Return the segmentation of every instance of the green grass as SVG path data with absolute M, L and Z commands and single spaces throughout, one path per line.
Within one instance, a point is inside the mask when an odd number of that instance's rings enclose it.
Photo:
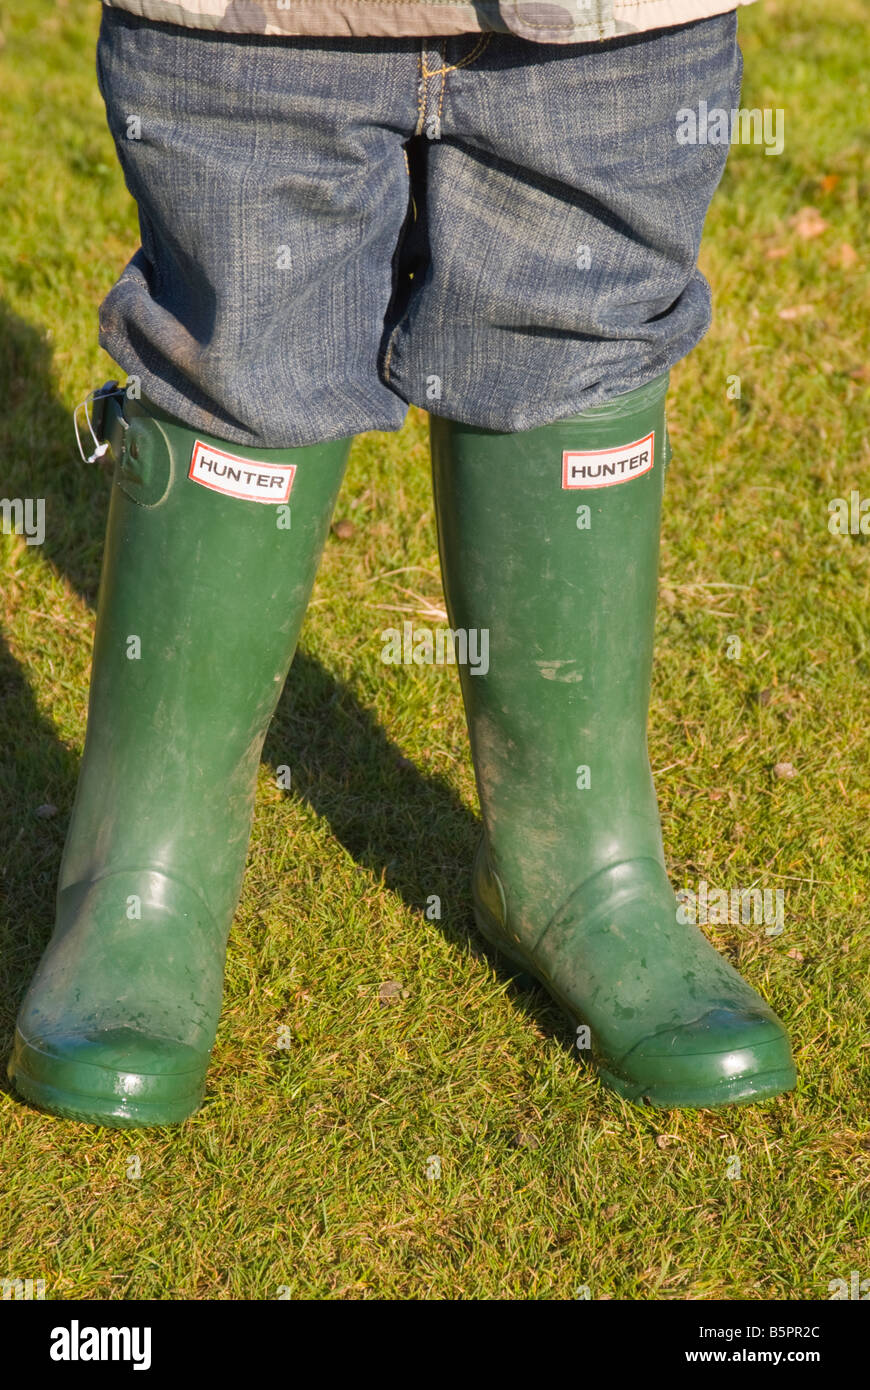
M 870 488 L 867 430 L 866 169 L 868 91 L 864 5 L 847 0 L 828 14 L 806 0 L 770 0 L 741 14 L 746 104 L 786 110 L 784 154 L 736 146 L 709 218 L 702 262 L 716 293 L 716 322 L 702 345 L 674 374 L 670 415 L 676 454 L 668 485 L 651 742 L 673 884 L 784 888 L 786 932 L 773 939 L 754 927 L 708 927 L 713 940 L 778 1009 L 793 1032 L 801 1080 L 797 1092 L 758 1109 L 666 1115 L 629 1108 L 577 1067 L 567 1026 L 540 993 L 523 993 L 494 969 L 470 923 L 469 871 L 478 814 L 457 682 L 449 669 L 382 666 L 379 634 L 401 604 L 418 613 L 441 602 L 423 412 L 412 408 L 403 432 L 358 439 L 337 515 L 354 520 L 351 538 L 331 537 L 289 686 L 267 741 L 246 883 L 230 946 L 225 1002 L 204 1109 L 178 1131 L 107 1133 L 43 1115 L 0 1093 L 3 1181 L 0 1277 L 45 1278 L 47 1298 L 276 1298 L 282 1285 L 296 1298 L 571 1298 L 584 1283 L 594 1299 L 826 1299 L 830 1280 L 868 1269 L 868 711 L 868 538 L 829 534 L 827 500 Z M 85 732 L 86 690 L 108 487 L 74 452 L 69 412 L 88 389 L 113 373 L 96 344 L 96 307 L 137 243 L 135 216 L 116 166 L 92 70 L 98 7 L 25 0 L 2 8 L 5 183 L 2 190 L 2 496 L 46 496 L 50 530 L 42 548 L 1 536 L 0 1042 L 7 1052 L 17 1005 L 52 925 L 54 887 Z M 811 204 L 829 225 L 814 239 L 797 238 L 790 219 Z M 295 769 L 292 794 L 274 784 L 279 763 Z M 430 893 L 444 901 L 440 923 L 422 915 Z M 390 1003 L 378 999 L 385 981 L 403 986 Z M 276 1047 L 279 1024 L 291 1027 L 290 1049 Z M 441 1179 L 427 1179 L 429 1156 L 441 1157 Z M 732 375 L 742 379 L 739 401 L 725 394 Z M 741 1158 L 741 1179 L 726 1177 L 731 1157 Z

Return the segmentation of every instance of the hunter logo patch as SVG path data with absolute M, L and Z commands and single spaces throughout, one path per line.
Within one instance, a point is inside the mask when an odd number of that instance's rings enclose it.
M 654 431 L 644 438 L 626 445 L 602 450 L 564 450 L 562 458 L 562 489 L 597 488 L 618 484 L 643 475 L 653 469 L 654 453 Z
M 193 481 L 228 496 L 255 502 L 279 504 L 288 501 L 297 465 L 292 464 L 280 465 L 244 458 L 208 445 L 197 439 L 194 445 L 188 476 Z

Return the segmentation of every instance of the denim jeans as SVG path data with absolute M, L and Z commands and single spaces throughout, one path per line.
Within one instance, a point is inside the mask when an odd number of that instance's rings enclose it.
M 441 38 L 311 39 L 224 34 L 150 22 L 105 9 L 98 48 L 98 78 L 128 187 L 139 208 L 141 244 L 100 308 L 100 343 L 153 401 L 191 426 L 235 442 L 280 449 L 401 426 L 409 403 L 466 424 L 513 433 L 577 414 L 654 379 L 689 352 L 710 325 L 710 293 L 696 263 L 704 219 L 727 156 L 727 145 L 678 143 L 677 112 L 682 108 L 738 106 L 742 65 L 733 14 L 596 43 L 549 46 L 494 32 Z

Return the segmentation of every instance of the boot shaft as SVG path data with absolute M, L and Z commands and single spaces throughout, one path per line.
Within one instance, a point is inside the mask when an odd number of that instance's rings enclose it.
M 102 425 L 115 461 L 99 599 L 85 751 L 59 889 L 114 869 L 158 868 L 183 880 L 206 878 L 211 909 L 220 917 L 238 893 L 261 747 L 293 657 L 349 451 L 350 440 L 284 451 L 239 448 L 184 426 L 147 401 L 104 400 Z
M 434 417 L 431 422 L 433 471 L 446 599 L 452 627 L 488 629 L 489 667 L 485 675 L 460 668 L 483 817 L 496 855 L 527 866 L 532 897 L 557 893 L 560 866 L 554 861 L 573 825 L 596 865 L 607 861 L 627 832 L 641 854 L 662 861 L 658 811 L 648 763 L 646 733 L 652 665 L 661 512 L 667 450 L 664 408 L 667 376 L 582 416 L 518 434 L 495 434 Z

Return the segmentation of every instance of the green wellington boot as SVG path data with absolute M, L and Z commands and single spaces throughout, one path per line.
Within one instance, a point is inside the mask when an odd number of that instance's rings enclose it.
M 345 466 L 351 440 L 278 451 L 237 446 L 189 429 L 151 404 L 128 400 L 106 388 L 95 399 L 94 428 L 116 459 L 100 592 L 85 750 L 58 886 L 57 925 L 20 1012 L 9 1074 L 24 1097 L 55 1113 L 114 1127 L 168 1124 L 182 1120 L 199 1106 L 219 1015 L 228 932 L 241 890 L 261 747 L 289 668 Z
M 768 1006 L 695 927 L 678 920 L 678 904 L 667 877 L 646 736 L 652 662 L 661 504 L 666 461 L 666 375 L 597 409 L 544 427 L 507 435 L 431 418 L 432 457 L 444 587 L 452 628 L 489 630 L 489 668 L 485 675 L 460 667 L 484 827 L 473 880 L 476 919 L 485 937 L 547 988 L 578 1029 L 578 1047 L 588 1046 L 603 1080 L 626 1099 L 666 1107 L 710 1107 L 771 1097 L 796 1084 L 787 1034 Z

